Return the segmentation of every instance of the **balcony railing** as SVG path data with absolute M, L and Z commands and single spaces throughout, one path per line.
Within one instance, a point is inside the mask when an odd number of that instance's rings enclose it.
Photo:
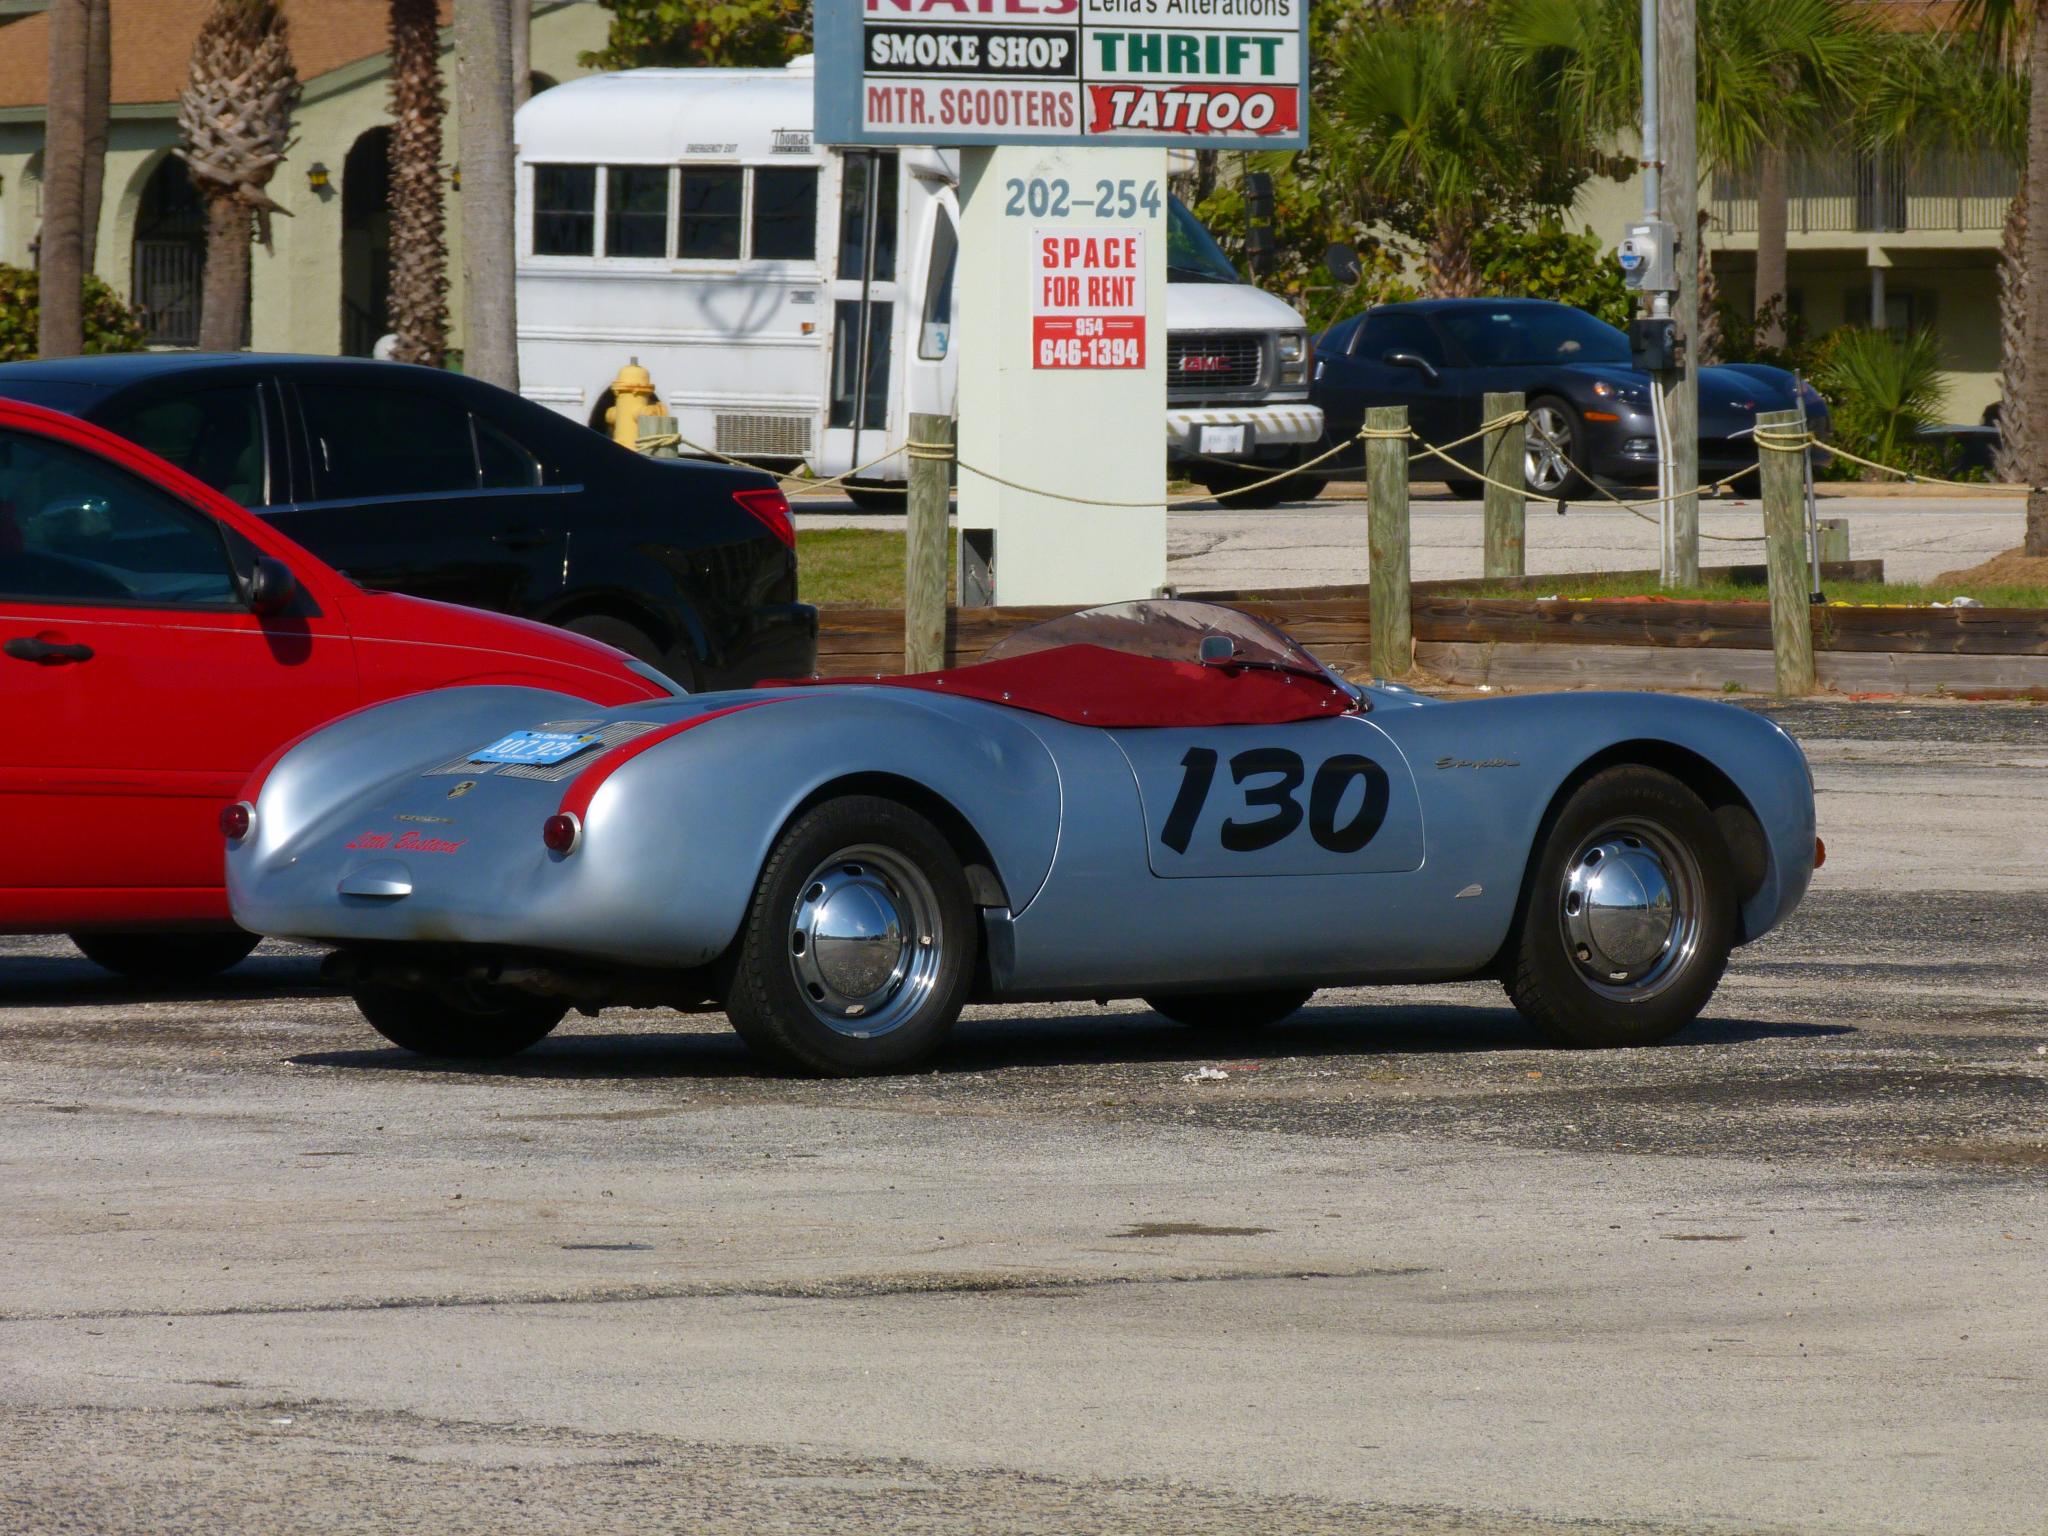
M 2018 186 L 2017 167 L 1998 155 L 1933 154 L 1916 158 L 1858 153 L 1795 156 L 1788 168 L 1787 230 L 1794 235 L 1821 232 L 1963 232 L 2001 229 Z M 1754 171 L 1738 175 L 1723 171 L 1715 174 L 1711 207 L 1715 223 L 1726 233 L 1754 233 L 1757 229 L 1757 178 Z

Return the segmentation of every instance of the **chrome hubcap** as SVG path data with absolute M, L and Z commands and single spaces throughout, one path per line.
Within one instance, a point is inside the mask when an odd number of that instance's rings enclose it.
M 1683 969 L 1697 946 L 1702 878 L 1694 855 L 1684 843 L 1653 823 L 1631 820 L 1611 823 L 1584 840 L 1564 871 L 1559 909 L 1564 942 L 1585 980 L 1602 994 L 1624 1001 L 1639 1001 L 1660 993 Z
M 1530 487 L 1543 492 L 1554 492 L 1565 484 L 1571 472 L 1569 457 L 1571 446 L 1570 426 L 1562 411 L 1554 406 L 1544 405 L 1531 410 L 1525 424 L 1525 478 Z
M 791 914 L 787 946 L 793 975 L 814 1016 L 839 1033 L 862 1039 L 887 1033 L 915 1014 L 934 988 L 941 962 L 942 940 L 936 894 L 921 870 L 900 854 L 874 845 L 842 850 L 819 865 L 805 881 Z

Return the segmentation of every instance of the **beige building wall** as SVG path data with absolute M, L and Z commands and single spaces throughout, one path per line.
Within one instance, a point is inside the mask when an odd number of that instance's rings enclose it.
M 1975 422 L 1999 394 L 1998 260 L 2000 230 L 1940 228 L 1950 205 L 1914 199 L 1907 208 L 1909 224 L 1936 226 L 1884 232 L 1793 230 L 1788 236 L 1788 286 L 1797 292 L 1803 313 L 1816 335 L 1849 323 L 1869 323 L 1873 273 L 1880 272 L 1891 323 L 1932 324 L 1944 362 L 1947 394 L 1942 413 L 1950 421 Z M 1572 221 L 1612 248 L 1628 224 L 1642 216 L 1642 190 L 1639 177 L 1623 183 L 1597 179 L 1582 189 Z M 1705 245 L 1723 293 L 1746 305 L 1754 302 L 1755 234 L 1723 231 L 1709 224 Z
M 344 172 L 349 150 L 363 135 L 389 123 L 388 55 L 376 55 L 309 80 L 293 123 L 295 142 L 268 190 L 289 215 L 272 218 L 273 248 L 252 251 L 251 344 L 257 350 L 334 355 L 342 346 Z M 134 293 L 133 243 L 144 188 L 177 141 L 174 103 L 116 107 L 110 129 L 97 265 L 98 273 L 124 296 Z M 41 215 L 39 168 L 43 134 L 41 115 L 11 112 L 0 118 L 0 263 L 26 267 Z M 592 0 L 537 0 L 530 53 L 534 72 L 557 83 L 587 73 L 577 57 L 605 45 L 611 14 Z M 460 192 L 450 188 L 447 199 L 451 345 L 461 347 Z M 452 49 L 443 42 L 442 67 L 451 102 L 444 130 L 444 160 L 451 173 L 461 159 Z M 308 169 L 318 162 L 328 168 L 329 186 L 317 190 L 308 185 Z

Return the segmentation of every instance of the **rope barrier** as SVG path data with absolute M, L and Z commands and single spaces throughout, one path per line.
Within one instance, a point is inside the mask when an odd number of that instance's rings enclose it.
M 1357 443 L 1387 440 L 1412 440 L 1420 446 L 1407 457 L 1411 464 L 1433 457 L 1456 469 L 1458 478 L 1498 487 L 1532 502 L 1551 504 L 1564 516 L 1573 498 L 1541 495 L 1473 469 L 1451 457 L 1452 450 L 1528 419 L 1527 410 L 1491 419 L 1473 431 L 1442 445 L 1425 442 L 1411 429 L 1361 427 L 1355 435 L 1311 459 L 1246 484 L 1221 491 L 1203 490 L 1164 497 L 1164 505 L 1172 506 L 1244 496 L 1311 471 Z M 829 479 L 768 471 L 778 482 L 816 491 L 839 486 L 902 453 L 914 460 L 955 462 L 962 471 L 1018 492 L 1077 505 L 1132 510 L 1161 506 L 1161 500 L 1121 500 L 1088 497 L 1030 486 L 961 460 L 951 444 L 910 441 Z M 2025 495 L 2040 487 L 1984 482 L 1966 482 L 1895 468 L 1821 440 L 1807 428 L 1757 427 L 1751 435 L 1761 451 L 1798 452 L 1813 448 L 1914 484 L 1942 485 L 1991 494 Z M 1558 458 L 1612 507 L 1655 525 L 1660 521 L 1646 510 L 1686 499 L 1717 496 L 1760 468 L 1751 464 L 1717 480 L 1671 496 L 1625 499 L 1608 490 L 1562 452 Z M 675 432 L 643 437 L 636 446 L 642 452 L 673 446 L 738 467 L 760 468 L 753 463 L 694 442 Z M 1701 531 L 1698 537 L 1716 542 L 1763 543 L 1763 536 L 1720 535 Z

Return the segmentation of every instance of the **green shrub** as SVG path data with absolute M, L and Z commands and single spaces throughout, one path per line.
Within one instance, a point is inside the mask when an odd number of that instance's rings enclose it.
M 145 334 L 140 312 L 123 301 L 97 276 L 87 275 L 84 285 L 84 351 L 89 354 L 139 351 L 144 347 Z M 0 361 L 24 361 L 38 356 L 39 277 L 33 270 L 0 265 Z
M 1847 450 L 1897 469 L 1930 474 L 1946 473 L 1948 455 L 1940 445 L 1918 440 L 1917 431 L 1938 421 L 1946 397 L 1936 336 L 1928 329 L 1904 333 L 1850 326 L 1833 331 L 1813 345 L 1812 380 L 1831 408 L 1834 441 Z M 1837 460 L 1834 467 L 1845 479 L 1877 474 Z
M 1591 233 L 1572 234 L 1554 219 L 1546 219 L 1531 229 L 1496 224 L 1482 227 L 1474 236 L 1471 250 L 1487 296 L 1546 299 L 1578 307 L 1617 327 L 1625 327 L 1635 308 L 1614 253 Z

